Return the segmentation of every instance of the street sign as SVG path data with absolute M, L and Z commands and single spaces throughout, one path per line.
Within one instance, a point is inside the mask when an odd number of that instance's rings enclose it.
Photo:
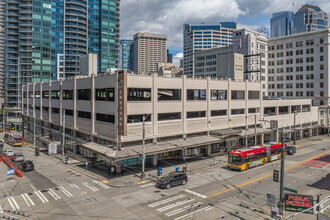
M 48 146 L 48 153 L 49 155 L 56 154 L 57 154 L 57 144 L 55 143 L 49 143 Z
M 289 188 L 285 186 L 284 185 L 284 190 L 286 190 L 294 193 L 298 193 L 297 190 Z
M 9 176 L 10 175 L 14 175 L 14 168 L 10 168 L 9 170 L 8 168 L 7 175 Z
M 267 193 L 267 205 L 271 207 L 274 207 L 275 205 L 275 195 L 274 195 Z
M 313 196 L 309 195 L 290 194 L 285 194 L 285 210 L 287 211 L 291 211 L 300 212 L 308 209 L 310 210 L 304 212 L 308 213 L 313 214 L 313 208 L 312 210 L 313 204 Z

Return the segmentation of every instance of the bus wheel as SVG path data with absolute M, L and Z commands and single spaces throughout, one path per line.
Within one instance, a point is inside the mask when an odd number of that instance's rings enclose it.
M 262 164 L 264 165 L 266 163 L 264 159 Z
M 249 164 L 246 165 L 246 170 L 250 169 L 249 168 Z

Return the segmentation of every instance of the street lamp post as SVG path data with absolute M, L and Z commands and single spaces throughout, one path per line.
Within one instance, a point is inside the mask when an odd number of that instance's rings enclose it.
M 296 116 L 297 112 L 295 110 L 294 113 L 294 140 L 293 144 L 296 145 Z
M 148 116 L 143 115 L 142 122 L 142 168 L 141 179 L 145 179 L 145 121 L 148 117 L 150 114 L 146 115 Z
M 246 122 L 245 137 L 245 147 L 248 147 L 248 133 L 247 135 L 248 129 L 248 118 L 253 115 L 247 115 L 246 118 Z M 254 130 L 254 141 L 255 143 L 253 144 L 257 145 L 257 134 L 256 129 L 257 131 L 256 118 L 256 114 L 254 114 L 254 119 L 255 123 Z

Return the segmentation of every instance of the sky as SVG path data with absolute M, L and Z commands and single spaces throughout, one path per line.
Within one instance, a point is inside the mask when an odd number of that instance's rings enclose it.
M 261 27 L 269 27 L 272 13 L 282 11 L 291 11 L 296 12 L 302 5 L 307 4 L 317 5 L 326 12 L 330 12 L 330 1 L 328 0 L 271 0 L 122 0 L 120 8 L 120 39 L 133 39 L 133 35 L 138 32 L 146 32 L 164 34 L 168 35 L 167 46 L 173 56 L 174 62 L 177 66 L 182 58 L 183 36 L 183 24 L 188 23 L 213 22 L 220 22 L 233 21 L 237 22 L 238 28 L 247 28 L 252 30 L 256 30 Z

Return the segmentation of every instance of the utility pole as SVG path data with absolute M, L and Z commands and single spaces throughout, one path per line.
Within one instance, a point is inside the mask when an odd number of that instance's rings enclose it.
M 5 131 L 5 110 L 3 110 L 3 119 L 2 124 L 3 126 L 2 127 L 4 133 Z
M 246 123 L 245 138 L 245 147 L 248 147 L 248 133 L 247 135 L 248 129 L 248 117 L 246 114 Z
M 284 203 L 284 171 L 285 147 L 285 140 L 284 135 L 285 137 L 285 130 L 283 126 L 282 131 L 281 138 L 282 138 L 281 155 L 281 172 L 280 189 L 280 213 L 283 217 L 283 212 L 284 206 L 283 201 Z
M 146 119 L 144 115 L 143 114 L 142 130 L 142 171 L 141 178 L 144 179 L 145 179 L 145 119 Z
M 62 159 L 63 163 L 65 160 L 64 149 L 65 145 L 64 147 L 65 143 L 65 108 L 63 111 L 63 127 L 62 142 Z
M 294 140 L 293 144 L 296 145 L 296 111 L 294 111 Z
M 329 105 L 328 103 L 327 112 L 327 135 L 329 138 Z
M 257 129 L 256 118 L 256 114 L 254 115 L 255 117 L 255 125 L 254 132 L 255 134 L 254 133 L 255 137 L 255 147 L 257 144 Z
M 35 110 L 33 113 L 34 122 L 33 129 L 33 135 L 34 149 L 34 153 L 36 150 L 36 121 Z

